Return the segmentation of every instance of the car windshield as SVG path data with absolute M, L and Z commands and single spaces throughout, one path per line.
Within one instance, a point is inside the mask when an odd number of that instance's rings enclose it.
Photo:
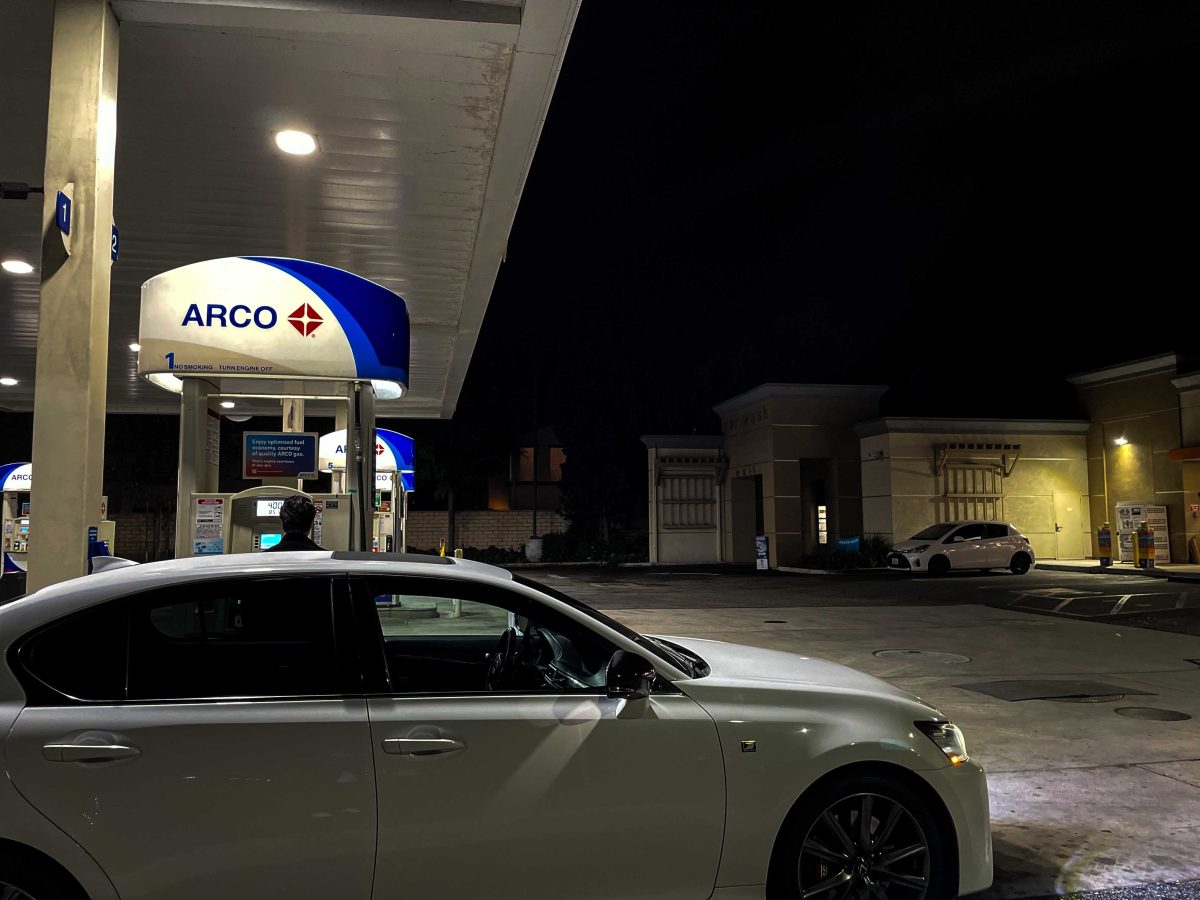
M 912 536 L 911 540 L 936 540 L 942 538 L 957 526 L 952 523 L 941 523 L 927 528 Z
M 695 678 L 707 674 L 709 667 L 701 658 L 677 645 L 660 640 L 644 636 L 573 597 L 533 580 L 514 574 L 512 579 L 517 583 L 545 594 L 585 614 L 594 620 L 617 632 L 654 656 Z

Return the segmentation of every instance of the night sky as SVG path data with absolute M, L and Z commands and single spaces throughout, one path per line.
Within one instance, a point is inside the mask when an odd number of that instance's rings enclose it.
M 584 0 L 454 423 L 391 422 L 437 453 L 455 431 L 460 447 L 471 438 L 500 461 L 534 422 L 555 427 L 577 471 L 620 486 L 621 503 L 644 517 L 644 433 L 719 433 L 712 405 L 769 380 L 892 384 L 882 410 L 889 414 L 1075 418 L 1080 413 L 1065 374 L 1169 350 L 1192 352 L 1198 160 L 1195 62 L 1200 56 L 1200 8 L 1193 2 L 787 3 Z M 109 422 L 106 482 L 136 481 L 138 494 L 172 493 L 176 417 L 124 417 Z M 28 457 L 29 416 L 10 415 L 0 421 L 0 447 L 8 460 Z M 416 506 L 442 503 L 419 484 Z
M 1076 416 L 1075 396 L 1063 374 L 1186 346 L 1180 326 L 1192 322 L 1197 158 L 1195 76 L 1200 19 L 1196 4 L 1147 2 L 1031 3 L 628 3 L 584 2 L 461 402 L 464 414 L 483 404 L 525 409 L 535 385 L 545 422 L 591 407 L 628 438 L 642 432 L 716 432 L 711 405 L 765 381 L 864 382 L 893 384 L 884 411 L 914 415 Z

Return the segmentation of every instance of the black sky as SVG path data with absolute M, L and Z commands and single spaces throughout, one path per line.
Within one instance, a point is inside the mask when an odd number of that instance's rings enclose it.
M 1074 395 L 1061 376 L 1085 368 L 1171 349 L 1184 351 L 1196 292 L 1191 283 L 1197 192 L 1196 73 L 1200 12 L 1188 3 L 729 3 L 588 1 L 579 17 L 459 409 L 498 401 L 519 409 L 537 383 L 545 421 L 585 405 L 614 414 L 620 398 L 630 402 L 619 426 L 630 431 L 716 431 L 711 405 L 764 381 L 874 382 L 894 385 L 884 411 L 928 415 L 1059 416 L 1075 414 Z

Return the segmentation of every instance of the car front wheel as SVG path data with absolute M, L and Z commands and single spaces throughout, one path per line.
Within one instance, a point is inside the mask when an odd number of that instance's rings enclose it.
M 953 896 L 957 888 L 944 842 L 934 819 L 918 796 L 906 787 L 881 778 L 865 777 L 836 782 L 822 787 L 793 814 L 784 829 L 772 861 L 768 896 L 776 900 L 838 900 L 852 898 L 911 900 L 943 900 Z

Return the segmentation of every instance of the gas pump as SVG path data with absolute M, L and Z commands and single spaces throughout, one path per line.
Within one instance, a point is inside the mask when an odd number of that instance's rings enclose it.
M 297 489 L 280 486 L 263 485 L 237 493 L 197 493 L 191 495 L 192 538 L 191 556 L 198 556 L 258 552 L 269 549 L 282 541 L 283 531 L 279 514 L 284 501 L 291 496 L 306 496 L 313 501 L 317 513 L 312 530 L 312 540 L 330 550 L 349 550 L 349 523 L 351 507 L 348 494 L 307 494 Z
M 410 437 L 388 429 L 376 429 L 375 454 L 375 485 L 372 521 L 372 549 L 376 552 L 406 552 L 407 497 L 414 490 L 414 442 Z M 346 430 L 340 430 L 321 436 L 319 444 L 320 469 L 330 474 L 334 490 L 340 490 L 345 482 L 346 456 Z
M 13 463 L 0 466 L 0 507 L 0 533 L 3 543 L 3 552 L 0 576 L 22 576 L 27 572 L 30 535 L 30 494 L 32 483 L 30 463 Z

